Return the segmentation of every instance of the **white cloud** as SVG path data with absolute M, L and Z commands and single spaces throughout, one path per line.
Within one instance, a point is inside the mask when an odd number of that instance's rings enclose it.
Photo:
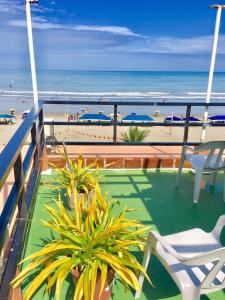
M 25 10 L 24 9 L 25 5 L 22 5 L 19 1 L 15 0 L 14 1 L 4 0 L 0 0 L 0 13 L 4 13 L 11 12 L 9 13 L 13 14 L 20 12 Z
M 116 26 L 107 26 L 89 25 L 77 25 L 72 27 L 74 30 L 81 31 L 94 31 L 110 33 L 115 34 L 127 36 L 132 36 L 141 37 L 143 36 L 134 32 L 130 29 L 126 27 Z
M 82 44 L 86 45 L 87 49 L 93 45 L 93 39 L 101 41 L 101 44 L 106 41 L 104 50 L 112 52 L 148 54 L 154 53 L 185 54 L 209 54 L 211 50 L 213 38 L 212 36 L 204 36 L 189 38 L 167 37 L 147 37 L 134 32 L 127 27 L 115 26 L 83 25 L 68 25 L 57 23 L 40 16 L 33 16 L 32 20 L 33 28 L 44 31 L 51 30 L 63 30 L 63 37 L 61 34 L 62 41 L 67 39 L 64 37 L 70 33 L 70 38 L 77 42 L 77 40 L 82 39 Z M 9 26 L 20 27 L 26 27 L 26 20 L 25 19 L 13 19 L 8 22 Z M 219 54 L 225 54 L 225 35 L 220 35 L 218 51 Z M 94 32 L 105 34 L 100 36 L 93 35 Z M 125 37 L 123 39 L 118 39 L 117 36 Z M 88 32 L 85 36 L 80 32 Z M 59 37 L 59 32 L 55 35 Z M 131 37 L 128 41 L 127 37 Z M 74 35 L 71 35 L 73 31 Z M 65 44 L 63 41 L 61 44 Z
M 5 7 L 0 7 L 0 13 L 9 12 L 9 8 Z
M 41 56 L 42 49 L 46 49 L 43 55 L 45 57 L 56 54 L 66 60 L 69 53 L 78 57 L 95 57 L 101 57 L 103 54 L 109 58 L 114 57 L 129 56 L 135 59 L 142 57 L 143 61 L 151 58 L 152 56 L 160 54 L 167 56 L 167 54 L 173 54 L 178 57 L 184 54 L 193 55 L 202 55 L 208 58 L 211 51 L 213 36 L 204 36 L 184 38 L 164 36 L 158 37 L 144 36 L 128 27 L 122 26 L 111 26 L 75 24 L 62 24 L 58 19 L 49 18 L 51 9 L 40 6 L 32 6 L 33 11 L 32 16 L 33 28 L 38 30 L 35 33 L 35 42 L 38 50 Z M 0 24 L 4 26 L 3 33 L 6 29 L 10 34 L 17 30 L 21 35 L 16 39 L 22 41 L 20 47 L 23 48 L 24 41 L 27 38 L 24 30 L 20 28 L 26 28 L 25 5 L 19 0 L 0 0 L 0 9 L 1 17 Z M 219 54 L 225 54 L 225 35 L 220 35 L 218 51 Z M 12 46 L 8 45 L 12 52 L 18 48 L 18 41 Z M 53 35 L 47 30 L 55 30 Z M 14 27 L 12 31 L 11 25 Z
M 185 54 L 206 53 L 207 51 L 208 53 L 211 48 L 212 40 L 212 36 L 207 36 L 203 37 L 185 38 L 184 38 L 162 37 L 148 40 L 148 45 L 150 46 L 142 49 L 139 49 L 139 51 L 144 52 L 164 53 Z
M 118 35 L 136 37 L 143 37 L 143 36 L 134 32 L 128 28 L 127 27 L 115 26 L 101 26 L 95 25 L 91 26 L 81 25 L 69 26 L 61 24 L 49 22 L 45 18 L 38 16 L 32 18 L 32 22 L 34 30 L 35 29 L 45 30 L 54 29 L 63 29 L 79 31 L 99 32 L 108 33 L 116 35 Z M 26 27 L 26 21 L 24 20 L 19 19 L 15 20 L 11 20 L 8 24 L 12 26 L 25 27 Z
M 134 40 L 129 43 L 118 45 L 112 50 L 119 52 L 123 52 L 141 54 L 149 54 L 153 53 L 164 54 L 186 54 L 190 55 L 195 54 L 210 54 L 212 48 L 213 36 L 200 36 L 198 37 L 188 38 L 166 37 L 157 37 L 153 38 L 149 37 L 141 40 Z M 225 35 L 220 35 L 219 40 L 218 49 L 217 54 L 225 54 Z
M 4 13 L 8 13 L 8 16 L 5 14 L 5 17 L 10 17 L 12 15 L 18 15 L 18 16 L 25 12 L 25 0 L 21 1 L 22 0 L 0 0 L 0 13 Z M 53 12 L 55 10 L 51 7 L 52 8 L 48 8 L 40 4 L 38 5 L 32 5 L 31 8 L 33 12 L 42 13 L 42 14 L 47 13 Z
M 32 25 L 34 29 L 44 30 L 57 29 L 61 29 L 65 27 L 61 25 L 49 22 L 45 19 L 41 17 L 33 17 L 32 20 Z M 21 27 L 23 28 L 27 26 L 26 22 L 27 21 L 18 19 L 19 20 L 13 20 L 9 21 L 9 25 L 17 27 Z

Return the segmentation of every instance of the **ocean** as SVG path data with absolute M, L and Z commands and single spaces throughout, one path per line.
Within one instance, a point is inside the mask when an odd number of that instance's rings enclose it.
M 38 70 L 37 73 L 39 96 L 40 99 L 48 99 L 57 100 L 61 99 L 72 100 L 76 99 L 109 101 L 116 98 L 120 100 L 145 101 L 187 101 L 192 102 L 205 100 L 205 94 L 207 89 L 208 77 L 208 72 L 184 72 L 128 71 L 82 71 L 60 70 Z M 11 108 L 15 108 L 17 112 L 32 108 L 32 93 L 31 76 L 29 70 L 0 70 L 0 112 L 6 112 Z M 211 101 L 221 101 L 225 103 L 225 73 L 215 73 L 214 78 Z M 82 108 L 81 106 L 74 108 L 62 106 L 58 107 L 50 105 L 45 109 L 48 111 L 61 112 L 76 111 Z M 154 110 L 159 110 L 166 114 L 172 111 L 174 113 L 183 113 L 183 108 L 172 108 L 152 107 L 150 113 Z M 225 108 L 218 108 L 210 109 L 210 113 L 225 113 Z M 122 107 L 121 112 L 132 112 L 134 108 Z M 200 113 L 204 109 L 196 108 L 193 113 Z M 103 109 L 103 107 L 91 107 L 93 111 Z M 105 112 L 110 112 L 111 108 L 104 108 Z M 145 108 L 136 109 L 141 112 L 146 111 Z

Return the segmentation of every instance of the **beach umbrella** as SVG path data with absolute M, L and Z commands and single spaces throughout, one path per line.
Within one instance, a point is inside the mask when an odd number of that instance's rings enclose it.
M 30 113 L 30 110 L 26 110 L 21 113 L 25 115 Z
M 135 113 L 131 113 L 131 114 L 126 116 L 122 118 L 122 121 L 135 122 L 151 122 L 155 120 L 147 115 L 139 115 Z
M 218 124 L 224 124 L 225 122 L 225 115 L 217 115 L 207 118 L 212 122 L 208 123 L 211 125 Z
M 31 15 L 30 4 L 38 4 L 38 0 L 26 0 L 26 14 L 27 24 L 28 40 L 29 48 L 30 60 L 31 70 L 32 82 L 33 92 L 34 104 L 37 105 L 38 103 L 38 98 L 37 83 L 36 72 L 35 59 L 34 50 L 33 39 L 32 24 Z
M 189 119 L 189 122 L 200 122 L 201 120 L 193 116 L 192 115 Z M 186 118 L 182 118 L 182 120 L 186 121 Z
M 212 50 L 210 68 L 209 72 L 208 85 L 206 97 L 206 104 L 210 103 L 211 94 L 213 78 L 214 72 L 216 55 L 218 42 L 220 25 L 222 9 L 224 9 L 225 7 L 225 5 L 211 5 L 210 8 L 214 8 L 217 9 L 216 21 L 215 25 L 214 38 Z M 203 123 L 205 123 L 203 126 L 201 136 L 201 142 L 203 142 L 205 138 L 206 132 L 206 124 L 208 117 L 208 107 L 205 107 L 205 110 L 203 118 Z
M 164 120 L 164 122 L 177 122 L 184 121 L 179 117 L 177 117 L 173 115 L 172 116 L 166 117 Z
M 103 114 L 85 114 L 81 116 L 80 115 L 79 120 L 88 121 L 112 121 L 110 120 L 112 119 L 107 116 Z
M 207 119 L 214 121 L 225 121 L 225 115 L 218 115 L 210 117 Z
M 114 113 L 112 113 L 109 115 L 112 119 L 114 117 Z M 118 112 L 117 115 L 117 117 L 120 117 L 121 116 Z
M 0 120 L 1 118 L 6 119 L 16 119 L 16 116 L 8 114 L 0 114 Z

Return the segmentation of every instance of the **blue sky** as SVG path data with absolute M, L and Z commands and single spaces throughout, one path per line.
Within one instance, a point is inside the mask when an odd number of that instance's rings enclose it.
M 209 67 L 210 54 L 212 43 L 215 19 L 215 10 L 207 8 L 211 1 L 199 0 L 180 1 L 176 0 L 131 0 L 110 0 L 106 1 L 100 0 L 57 0 L 40 0 L 38 6 L 32 6 L 32 13 L 37 67 L 41 69 L 109 70 L 180 70 L 207 71 Z M 29 68 L 29 63 L 25 16 L 25 0 L 0 0 L 0 38 L 1 42 L 0 53 L 0 68 L 15 68 L 22 69 Z M 216 71 L 225 71 L 225 10 L 222 17 Z

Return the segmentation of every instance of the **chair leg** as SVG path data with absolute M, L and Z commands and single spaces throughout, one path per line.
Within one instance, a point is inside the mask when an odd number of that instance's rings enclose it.
M 182 291 L 182 299 L 185 300 L 200 300 L 200 290 L 197 288 L 193 286 L 190 286 L 186 288 Z
M 182 154 L 179 166 L 177 177 L 176 179 L 175 188 L 178 188 L 179 184 L 182 171 L 183 165 L 185 160 L 185 156 Z
M 211 174 L 211 180 L 210 185 L 213 186 L 215 185 L 217 173 L 215 172 Z
M 225 171 L 224 173 L 224 181 L 223 194 L 223 200 L 225 203 Z
M 151 257 L 151 248 L 149 242 L 149 240 L 146 244 L 145 249 L 143 261 L 142 266 L 146 271 Z M 144 274 L 142 273 L 141 272 L 138 280 L 140 285 L 140 290 L 136 291 L 135 295 L 135 299 L 138 299 L 140 297 L 141 293 L 144 280 Z
M 193 199 L 193 203 L 198 203 L 199 196 L 201 187 L 201 182 L 203 173 L 198 171 L 196 171 L 195 177 L 194 192 Z

